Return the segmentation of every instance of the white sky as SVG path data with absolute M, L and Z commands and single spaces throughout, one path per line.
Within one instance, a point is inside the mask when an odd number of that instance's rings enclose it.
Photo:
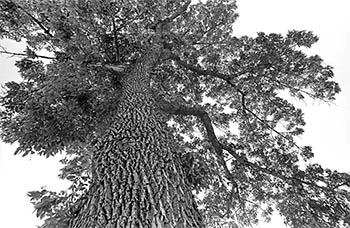
M 305 111 L 306 133 L 299 139 L 301 144 L 313 146 L 315 157 L 314 161 L 320 163 L 324 166 L 346 172 L 350 171 L 348 163 L 350 156 L 348 149 L 350 145 L 350 101 L 350 17 L 348 0 L 245 0 L 237 0 L 240 16 L 234 26 L 237 35 L 254 35 L 260 31 L 268 33 L 272 32 L 285 34 L 289 30 L 296 29 L 310 30 L 320 37 L 319 41 L 309 52 L 319 54 L 326 62 L 334 67 L 335 79 L 340 84 L 342 91 L 337 97 L 335 104 L 330 106 L 319 102 L 302 103 L 296 104 Z M 0 142 L 0 207 L 1 227 L 8 228 L 35 227 L 40 224 L 33 213 L 33 208 L 26 193 L 32 190 L 38 190 L 42 186 L 47 186 L 53 190 L 65 189 L 68 185 L 57 178 L 59 167 L 58 158 L 47 158 L 35 156 L 29 157 L 13 156 L 15 146 Z M 18 80 L 17 69 L 12 65 L 16 59 L 3 55 L 0 58 L 0 83 L 12 80 Z M 258 228 L 281 228 L 285 227 L 277 216 L 272 220 L 272 224 L 260 224 Z M 2 45 L 8 47 L 9 51 L 23 50 L 23 46 L 21 47 L 17 44 L 0 41 Z

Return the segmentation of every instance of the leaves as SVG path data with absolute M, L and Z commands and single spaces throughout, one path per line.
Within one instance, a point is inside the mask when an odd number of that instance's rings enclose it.
M 2 121 L 1 124 L 3 129 L 2 136 L 4 141 L 9 142 L 19 141 L 20 145 L 17 151 L 27 154 L 36 152 L 49 156 L 63 150 L 72 143 L 76 141 L 85 142 L 89 137 L 93 137 L 104 129 L 104 121 L 107 121 L 109 113 L 112 113 L 118 99 L 118 89 L 108 86 L 113 77 L 105 78 L 103 81 L 96 78 L 90 80 L 85 70 L 75 70 L 76 66 L 71 62 L 49 64 L 44 68 L 41 62 L 34 61 L 29 59 L 23 59 L 17 65 L 25 81 L 21 83 L 10 82 L 5 85 L 7 88 L 7 94 L 1 98 L 1 105 L 6 108 L 1 114 Z M 102 120 L 98 117 L 103 113 L 107 119 Z M 76 72 L 80 77 L 74 77 Z M 102 86 L 106 83 L 108 87 Z M 107 71 L 102 74 L 106 75 Z
M 305 47 L 309 48 L 315 43 L 318 41 L 318 37 L 313 34 L 312 32 L 308 31 L 300 31 L 292 30 L 294 31 L 289 31 L 288 35 L 287 33 L 287 38 L 291 43 L 291 45 L 295 45 L 294 44 L 300 47 Z
M 46 216 L 50 216 L 50 215 L 54 214 L 55 207 L 57 208 L 59 204 L 63 203 L 66 201 L 66 197 L 65 197 L 63 192 L 59 194 L 49 191 L 44 188 L 43 187 L 41 191 L 32 191 L 27 194 L 30 198 L 32 204 L 33 202 L 37 217 L 38 217 L 42 219 Z

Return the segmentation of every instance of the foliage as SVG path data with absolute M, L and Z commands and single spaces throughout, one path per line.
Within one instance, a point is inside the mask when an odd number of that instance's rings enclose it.
M 191 4 L 185 12 L 170 23 L 169 31 L 163 37 L 164 44 L 176 58 L 160 63 L 151 72 L 153 93 L 179 98 L 190 106 L 201 107 L 210 117 L 221 144 L 232 148 L 224 151 L 222 157 L 227 163 L 223 166 L 201 120 L 195 116 L 171 115 L 169 125 L 183 155 L 183 165 L 190 183 L 201 197 L 197 200 L 209 225 L 215 227 L 225 223 L 227 228 L 256 223 L 262 218 L 268 219 L 276 208 L 290 227 L 339 227 L 343 224 L 350 225 L 350 175 L 330 170 L 309 162 L 313 155 L 311 147 L 298 147 L 293 138 L 303 133 L 304 120 L 302 112 L 280 95 L 287 91 L 292 96 L 302 100 L 306 97 L 330 102 L 341 89 L 333 80 L 332 67 L 325 65 L 319 56 L 308 56 L 302 50 L 310 47 L 319 39 L 310 31 L 290 31 L 286 35 L 258 33 L 255 37 L 235 37 L 232 26 L 237 16 L 235 1 L 210 0 Z M 120 76 L 102 66 L 111 63 L 115 64 L 135 61 L 150 44 L 150 38 L 153 33 L 152 25 L 171 16 L 185 1 L 160 0 L 144 1 L 128 0 L 86 1 L 32 1 L 0 0 L 0 37 L 27 42 L 26 57 L 15 63 L 24 79 L 20 82 L 7 82 L 0 102 L 2 107 L 0 117 L 1 137 L 7 143 L 19 142 L 19 146 L 16 152 L 25 155 L 33 153 L 50 156 L 63 151 L 67 153 L 61 177 L 72 181 L 72 186 L 67 192 L 55 193 L 45 189 L 29 193 L 39 218 L 47 218 L 43 227 L 55 227 L 67 221 L 63 219 L 72 215 L 64 209 L 79 207 L 78 199 L 87 189 L 91 172 L 91 155 L 94 142 L 110 123 L 120 98 Z M 50 62 L 44 63 L 36 53 L 43 50 L 51 52 Z M 225 171 L 226 167 L 229 171 L 229 177 Z

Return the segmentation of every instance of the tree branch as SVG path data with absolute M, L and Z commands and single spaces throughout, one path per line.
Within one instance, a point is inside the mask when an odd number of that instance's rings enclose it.
M 187 1 L 182 7 L 178 8 L 174 14 L 169 17 L 162 20 L 161 19 L 157 20 L 154 24 L 152 24 L 149 28 L 155 31 L 155 37 L 154 35 L 155 42 L 160 44 L 161 39 L 164 32 L 168 33 L 169 31 L 169 23 L 170 23 L 185 12 L 190 4 L 191 2 L 191 0 L 187 0 Z
M 186 106 L 182 104 L 172 102 L 172 103 L 160 98 L 160 100 L 158 97 L 157 101 L 160 108 L 165 112 L 171 114 L 181 115 L 186 116 L 190 115 L 195 116 L 199 118 L 203 124 L 206 130 L 208 139 L 213 147 L 220 163 L 223 168 L 226 175 L 227 179 L 231 181 L 233 188 L 237 188 L 237 184 L 228 168 L 224 158 L 223 149 L 221 144 L 218 139 L 216 135 L 213 127 L 212 122 L 207 112 L 200 107 L 192 107 Z
M 191 115 L 199 117 L 202 122 L 204 125 L 207 132 L 208 138 L 211 142 L 217 154 L 221 156 L 222 154 L 222 148 L 215 134 L 215 132 L 211 122 L 211 120 L 207 112 L 206 112 L 200 107 L 189 107 L 181 104 L 175 103 L 171 103 L 162 99 L 157 99 L 158 103 L 161 109 L 162 110 L 167 113 L 172 114 L 187 116 Z
M 104 64 L 98 63 L 100 64 L 90 64 L 87 66 L 99 67 L 103 67 L 110 70 L 114 71 L 118 73 L 124 73 L 128 66 L 128 64 L 120 64 L 116 65 L 110 64 Z M 2 50 L 4 51 L 0 51 L 0 54 L 7 54 L 15 56 L 23 56 L 28 57 L 28 55 L 24 53 L 21 53 L 9 52 L 4 49 Z M 41 58 L 54 60 L 58 59 L 56 57 L 52 57 L 40 55 L 35 55 L 36 57 Z
M 303 180 L 296 177 L 290 177 L 280 174 L 279 173 L 260 166 L 252 162 L 248 161 L 248 159 L 239 155 L 230 147 L 223 144 L 219 142 L 216 136 L 212 126 L 211 121 L 207 113 L 203 110 L 199 108 L 192 108 L 181 106 L 177 106 L 172 108 L 170 107 L 166 110 L 168 113 L 184 115 L 191 115 L 198 116 L 201 120 L 205 127 L 209 138 L 217 154 L 223 157 L 223 150 L 227 151 L 228 153 L 236 159 L 260 172 L 273 176 L 287 182 L 291 183 L 296 182 L 317 188 L 318 189 L 328 192 L 342 194 L 329 187 L 320 186 L 315 183 Z M 270 126 L 253 112 L 245 106 L 245 95 L 242 91 L 238 89 L 236 85 L 231 82 L 231 79 L 239 76 L 244 73 L 233 75 L 229 75 L 221 73 L 203 69 L 200 67 L 189 64 L 182 60 L 176 55 L 171 55 L 170 58 L 180 65 L 188 69 L 201 75 L 206 75 L 215 77 L 224 80 L 238 92 L 242 95 L 242 103 L 243 109 L 250 113 L 257 119 L 268 126 L 272 130 L 279 135 L 289 141 L 290 140 Z M 293 143 L 298 149 L 302 149 L 294 143 Z M 224 162 L 226 167 L 226 163 Z
M 156 20 L 154 24 L 150 25 L 148 28 L 155 30 L 157 32 L 158 32 L 162 33 L 164 28 L 168 26 L 167 25 L 178 17 L 182 15 L 187 9 L 191 2 L 191 0 L 188 0 L 187 2 L 169 17 L 162 20 Z
M 24 56 L 28 57 L 28 55 L 24 53 L 19 53 L 9 52 L 5 50 L 4 51 L 0 51 L 0 54 L 7 54 L 15 56 Z M 54 57 L 52 57 L 40 55 L 36 55 L 36 57 L 40 58 L 49 59 L 57 59 Z
M 242 163 L 258 171 L 263 173 L 268 174 L 284 181 L 291 183 L 296 182 L 294 181 L 301 183 L 299 184 L 303 184 L 317 188 L 327 192 L 336 193 L 340 193 L 338 192 L 337 192 L 333 189 L 326 187 L 317 185 L 316 183 L 311 182 L 307 181 L 294 177 L 289 177 L 278 173 L 278 172 L 262 167 L 258 165 L 253 162 L 248 161 L 248 159 L 244 157 L 239 155 L 229 146 L 222 144 L 221 143 L 221 147 L 237 160 L 238 160 Z
M 53 36 L 50 32 L 50 30 L 45 27 L 41 22 L 27 11 L 22 7 L 19 5 L 16 6 L 21 10 L 35 22 L 44 32 L 46 34 L 51 37 L 53 37 Z
M 171 54 L 169 58 L 173 60 L 181 66 L 198 74 L 206 76 L 213 76 L 217 78 L 219 78 L 225 81 L 228 81 L 241 75 L 239 74 L 230 75 L 219 73 L 219 72 L 203 69 L 201 67 L 192 65 L 180 59 L 181 58 L 173 54 Z
M 164 21 L 165 23 L 169 23 L 184 13 L 187 9 L 191 2 L 191 0 L 189 0 L 181 7 L 172 15 L 168 18 L 167 17 Z
M 262 76 L 271 80 L 271 82 L 276 82 L 281 85 L 286 87 L 292 90 L 295 90 L 301 93 L 303 93 L 314 99 L 318 97 L 316 95 L 302 89 L 296 88 L 291 86 L 286 83 L 280 81 L 276 79 L 274 79 L 271 77 L 265 74 Z
M 245 157 L 239 155 L 229 146 L 220 143 L 216 135 L 210 118 L 207 112 L 200 107 L 190 107 L 182 104 L 176 103 L 172 103 L 160 98 L 157 98 L 158 104 L 161 110 L 167 113 L 186 116 L 190 115 L 198 117 L 200 119 L 206 130 L 208 138 L 211 143 L 222 166 L 229 181 L 231 181 L 234 186 L 238 186 L 228 168 L 224 159 L 223 152 L 224 150 L 237 160 L 246 165 L 258 171 L 275 177 L 289 183 L 297 182 L 320 189 L 327 192 L 340 193 L 328 187 L 320 186 L 315 183 L 303 180 L 299 178 L 295 177 L 290 177 L 280 174 L 277 172 L 260 166 L 255 163 L 250 161 Z
M 174 60 L 180 65 L 192 71 L 202 75 L 206 75 L 213 76 L 217 78 L 219 78 L 225 81 L 231 86 L 239 93 L 241 94 L 242 98 L 242 102 L 243 112 L 247 111 L 248 112 L 265 125 L 271 130 L 280 136 L 288 141 L 290 141 L 291 140 L 276 130 L 268 124 L 262 119 L 258 116 L 252 111 L 246 107 L 245 102 L 245 96 L 244 92 L 237 88 L 237 86 L 231 82 L 231 79 L 234 78 L 238 77 L 244 73 L 237 74 L 232 76 L 233 75 L 228 75 L 208 70 L 205 70 L 200 67 L 189 64 L 182 60 L 177 56 L 175 55 L 171 55 L 170 58 Z M 296 148 L 301 149 L 297 144 L 293 142 L 293 144 Z
M 246 107 L 245 102 L 245 96 L 244 92 L 239 89 L 236 90 L 241 94 L 242 99 L 241 104 L 242 102 L 242 107 L 244 112 L 246 111 L 252 115 L 258 120 L 266 126 L 271 130 L 281 137 L 287 140 L 287 141 L 291 141 L 290 139 L 278 131 L 276 130 L 267 123 L 266 122 L 266 121 L 262 119 L 258 116 L 252 111 Z M 295 143 L 293 141 L 292 144 L 293 145 L 300 150 L 302 149 Z

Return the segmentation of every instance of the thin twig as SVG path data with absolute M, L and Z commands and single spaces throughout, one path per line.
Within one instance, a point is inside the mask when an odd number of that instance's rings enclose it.
M 322 186 L 320 186 L 315 183 L 307 181 L 294 177 L 290 177 L 282 175 L 275 171 L 269 170 L 268 168 L 264 168 L 252 162 L 248 161 L 248 159 L 239 155 L 230 147 L 226 145 L 222 144 L 221 143 L 222 148 L 226 151 L 236 159 L 245 164 L 259 171 L 273 176 L 284 181 L 291 182 L 297 181 L 297 182 L 310 186 L 323 190 L 327 192 L 336 193 L 341 193 L 330 188 Z
M 299 149 L 300 150 L 302 150 L 303 149 L 294 142 L 290 139 L 278 131 L 276 130 L 267 123 L 266 122 L 266 121 L 262 119 L 258 116 L 252 111 L 246 107 L 245 102 L 245 96 L 244 92 L 239 89 L 236 90 L 241 94 L 242 98 L 242 106 L 243 110 L 247 111 L 248 112 L 252 115 L 271 130 L 283 138 L 292 143 L 292 145 Z
M 27 56 L 28 58 L 28 55 L 24 53 L 19 53 L 4 51 L 0 51 L 0 54 L 9 54 L 15 56 Z M 40 55 L 36 55 L 36 57 L 40 58 L 49 59 L 57 59 L 54 57 L 52 57 Z

